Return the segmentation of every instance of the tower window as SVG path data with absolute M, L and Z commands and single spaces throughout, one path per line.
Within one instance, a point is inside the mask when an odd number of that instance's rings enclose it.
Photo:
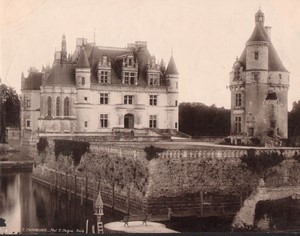
M 88 121 L 85 121 L 84 124 L 85 128 L 89 127 L 88 126 Z
M 157 116 L 155 115 L 150 115 L 149 120 L 149 127 L 152 128 L 157 128 Z
M 31 124 L 30 120 L 26 120 L 26 127 L 29 128 L 30 128 Z
M 107 128 L 108 126 L 108 114 L 100 114 L 100 127 L 103 128 Z
M 178 124 L 179 123 L 175 122 L 175 128 L 177 129 Z
M 157 95 L 149 95 L 149 104 L 152 106 L 156 106 L 157 104 Z
M 175 106 L 178 106 L 178 102 L 179 101 L 175 100 Z
M 86 97 L 84 97 L 84 101 L 88 101 L 88 98 Z
M 240 107 L 242 104 L 242 94 L 241 93 L 237 93 L 235 96 L 235 103 L 236 107 Z
M 125 95 L 124 98 L 124 104 L 133 104 L 133 95 Z
M 85 85 L 85 77 L 82 77 L 82 85 Z
M 255 60 L 258 60 L 259 56 L 259 53 L 257 52 L 255 52 Z
M 235 117 L 235 128 L 236 134 L 240 134 L 241 132 L 241 117 L 239 116 L 237 117 Z
M 108 93 L 100 93 L 100 104 L 108 104 Z
M 280 73 L 279 75 L 279 79 L 282 79 L 282 75 Z

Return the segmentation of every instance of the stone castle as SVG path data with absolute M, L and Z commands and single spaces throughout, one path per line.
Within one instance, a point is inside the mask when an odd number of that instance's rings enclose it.
M 76 42 L 76 49 L 72 55 L 68 54 L 65 34 L 62 36 L 61 51 L 55 51 L 53 66 L 44 68 L 41 73 L 32 68 L 26 79 L 22 73 L 21 98 L 22 105 L 21 112 L 21 127 L 23 140 L 30 139 L 38 135 L 95 135 L 109 136 L 119 133 L 127 133 L 131 135 L 160 135 L 161 131 L 166 131 L 178 132 L 178 90 L 179 74 L 172 55 L 167 67 L 163 60 L 159 63 L 148 51 L 146 42 L 138 41 L 124 48 L 102 47 L 97 46 L 93 43 L 88 43 L 86 38 L 78 38 Z
M 288 137 L 288 118 L 287 99 L 289 84 L 289 73 L 282 63 L 271 41 L 271 27 L 264 25 L 265 15 L 260 9 L 255 15 L 255 27 L 251 36 L 246 43 L 246 46 L 241 56 L 237 58 L 230 73 L 231 109 L 231 142 L 237 144 L 243 143 L 250 144 L 263 144 L 270 143 L 274 145 L 280 145 L 281 140 Z

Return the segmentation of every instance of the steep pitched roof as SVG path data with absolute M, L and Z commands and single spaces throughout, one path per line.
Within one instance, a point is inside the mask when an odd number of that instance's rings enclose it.
M 88 60 L 86 52 L 84 47 L 81 47 L 79 56 L 76 67 L 79 68 L 90 68 L 90 64 Z
M 169 63 L 166 70 L 166 74 L 179 74 L 174 60 L 173 55 L 172 55 L 170 59 Z
M 75 78 L 75 65 L 72 63 L 56 63 L 58 64 L 54 64 L 46 81 L 45 85 L 59 85 L 70 86 L 74 86 L 76 85 Z
M 23 89 L 24 90 L 40 90 L 40 86 L 41 86 L 44 74 L 45 73 L 39 72 L 30 72 L 28 76 L 25 80 L 25 85 Z
M 277 53 L 275 48 L 273 45 L 271 40 L 262 24 L 258 22 L 257 21 L 255 27 L 251 36 L 247 42 L 262 41 L 268 42 L 268 52 L 269 66 L 268 70 L 271 71 L 275 71 L 288 72 L 288 71 L 283 64 Z M 243 66 L 244 71 L 245 70 L 246 64 L 246 48 L 245 48 L 242 53 L 239 59 Z

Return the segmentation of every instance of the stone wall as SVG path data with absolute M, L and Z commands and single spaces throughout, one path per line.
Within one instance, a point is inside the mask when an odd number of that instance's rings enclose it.
M 240 157 L 247 154 L 247 149 L 211 148 L 177 149 L 167 150 L 154 156 L 150 161 L 146 159 L 146 154 L 140 146 L 136 148 L 132 145 L 116 147 L 103 143 L 98 145 L 92 144 L 89 152 L 83 156 L 79 165 L 81 170 L 75 168 L 74 172 L 94 178 L 101 181 L 101 192 L 103 192 L 103 201 L 107 206 L 112 206 L 112 183 L 106 175 L 117 175 L 118 180 L 115 184 L 115 208 L 124 212 L 128 212 L 138 214 L 144 212 L 152 214 L 154 218 L 166 218 L 171 215 L 176 216 L 188 216 L 195 215 L 200 216 L 233 215 L 239 210 L 244 201 L 257 186 L 261 175 L 254 173 L 241 161 Z M 285 160 L 277 166 L 271 168 L 264 173 L 266 186 L 295 185 L 300 184 L 300 175 L 297 170 L 300 165 L 293 157 L 300 153 L 300 149 L 287 149 L 281 148 L 275 149 L 257 148 L 256 155 L 265 152 L 276 152 L 284 154 Z M 46 155 L 53 155 L 53 151 L 49 150 Z

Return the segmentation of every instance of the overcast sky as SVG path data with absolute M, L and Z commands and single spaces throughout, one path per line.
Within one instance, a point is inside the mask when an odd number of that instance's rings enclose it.
M 254 16 L 260 6 L 265 15 L 265 25 L 272 26 L 272 41 L 285 67 L 290 71 L 289 109 L 293 101 L 300 100 L 300 0 L 170 0 L 35 0 L 0 0 L 0 77 L 4 83 L 14 87 L 20 92 L 20 76 L 23 71 L 27 77 L 29 67 L 34 66 L 39 69 L 48 62 L 52 64 L 55 49 L 60 50 L 60 46 L 62 34 L 66 34 L 68 52 L 74 51 L 76 37 L 87 37 L 89 42 L 93 42 L 95 32 L 97 45 L 123 47 L 132 42 L 139 41 L 147 41 L 150 53 L 156 56 L 157 61 L 163 59 L 168 62 L 173 48 L 174 58 L 180 74 L 180 102 L 200 102 L 210 105 L 214 104 L 218 106 L 230 107 L 230 91 L 226 87 L 229 83 L 229 74 L 236 57 L 240 55 L 254 28 Z

